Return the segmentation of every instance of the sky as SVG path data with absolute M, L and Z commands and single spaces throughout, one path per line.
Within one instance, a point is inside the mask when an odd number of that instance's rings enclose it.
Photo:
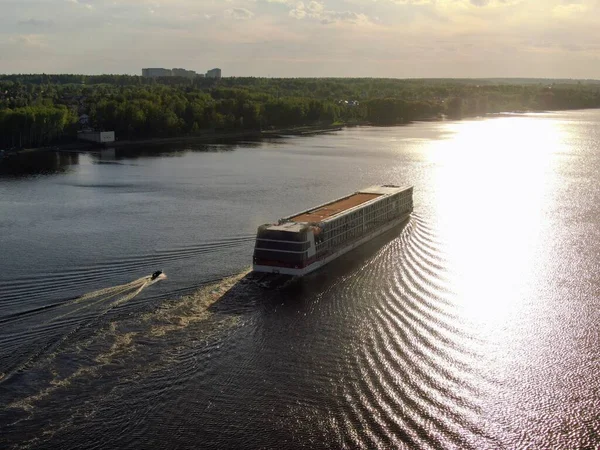
M 408 78 L 469 77 L 600 78 L 600 0 L 0 0 L 0 73 L 77 73 L 90 74 L 113 73 L 141 74 L 142 67 L 180 67 L 203 72 L 215 67 L 221 68 L 224 76 L 314 77 L 375 77 Z

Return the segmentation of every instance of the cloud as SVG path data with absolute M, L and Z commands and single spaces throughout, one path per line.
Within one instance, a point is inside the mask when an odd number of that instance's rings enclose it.
M 89 10 L 90 10 L 94 9 L 94 5 L 91 4 L 92 0 L 67 0 L 68 3 L 71 3 L 75 5 L 83 7 Z
M 310 2 L 307 6 L 308 13 L 314 16 L 320 16 L 323 12 L 325 7 L 324 4 L 320 3 L 316 1 L 310 1 Z
M 564 4 L 560 4 L 554 7 L 553 12 L 552 10 L 554 16 L 559 18 L 563 17 L 566 18 L 570 18 L 575 17 L 584 13 L 589 10 L 589 6 L 585 4 L 577 2 L 572 2 Z
M 254 13 L 251 11 L 247 9 L 243 8 L 233 8 L 225 11 L 225 17 L 230 19 L 241 20 L 248 20 L 254 17 Z
M 416 5 L 431 4 L 435 3 L 435 0 L 390 0 L 391 3 L 402 5 Z
M 35 34 L 22 34 L 18 35 L 12 36 L 8 39 L 11 43 L 26 47 L 35 48 L 42 48 L 47 47 L 47 43 L 45 38 L 43 35 Z
M 349 11 L 324 11 L 321 16 L 321 23 L 328 24 L 340 22 L 344 22 L 353 24 L 364 23 L 369 23 L 370 21 L 367 15 Z
M 290 10 L 289 15 L 297 19 L 303 19 L 307 14 L 303 1 L 298 1 L 300 2 L 297 2 L 294 9 Z
M 21 26 L 44 27 L 49 27 L 53 25 L 55 23 L 51 20 L 43 20 L 32 18 L 31 18 L 27 20 L 22 20 L 18 22 L 18 25 Z
M 293 8 L 289 12 L 289 16 L 298 19 L 303 19 L 307 18 L 316 20 L 323 24 L 328 24 L 345 22 L 354 24 L 361 23 L 366 23 L 370 22 L 369 17 L 362 13 L 358 13 L 351 11 L 342 11 L 326 10 L 323 2 L 312 0 L 306 4 L 302 1 L 296 2 Z

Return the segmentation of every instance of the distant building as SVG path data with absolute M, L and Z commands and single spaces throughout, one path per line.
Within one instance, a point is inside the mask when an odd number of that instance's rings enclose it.
M 355 107 L 360 105 L 360 103 L 358 101 L 354 100 L 349 100 L 351 101 L 345 100 L 339 100 L 338 103 L 339 104 L 343 106 Z
M 173 69 L 172 70 L 172 75 L 175 76 L 189 78 L 194 78 L 197 76 L 196 72 L 192 70 L 188 70 L 180 68 L 175 68 Z
M 173 76 L 173 71 L 169 69 L 159 68 L 145 68 L 143 69 L 142 70 L 142 76 L 144 77 L 151 78 L 164 77 L 168 77 Z
M 212 78 L 219 79 L 223 76 L 222 75 L 221 69 L 217 68 L 210 70 L 206 73 L 206 78 Z

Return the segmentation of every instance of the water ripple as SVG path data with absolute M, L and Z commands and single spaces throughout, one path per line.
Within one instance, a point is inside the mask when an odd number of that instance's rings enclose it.
M 338 292 L 336 306 L 350 308 L 353 299 L 364 295 L 364 301 L 358 305 L 365 315 L 364 324 L 366 331 L 359 334 L 362 344 L 355 352 L 356 382 L 347 384 L 344 395 L 347 408 L 343 421 L 346 433 L 351 437 L 353 446 L 387 448 L 405 445 L 421 448 L 475 448 L 480 440 L 487 438 L 476 422 L 481 412 L 479 398 L 485 379 L 473 372 L 474 363 L 480 355 L 472 330 L 463 326 L 447 276 L 443 254 L 443 244 L 422 220 L 415 220 L 405 228 L 401 235 L 384 246 L 352 275 Z M 359 427 L 353 434 L 349 429 L 349 422 Z

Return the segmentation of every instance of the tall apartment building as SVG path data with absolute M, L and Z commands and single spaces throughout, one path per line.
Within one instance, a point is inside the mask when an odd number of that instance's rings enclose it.
M 179 77 L 184 77 L 188 78 L 193 79 L 197 77 L 202 78 L 206 77 L 207 78 L 220 79 L 222 75 L 221 69 L 217 68 L 208 71 L 206 75 L 202 74 L 199 74 L 194 71 L 181 68 L 166 69 L 164 68 L 142 68 L 142 76 L 147 78 L 168 77 L 176 76 Z
M 219 79 L 223 76 L 222 75 L 221 69 L 217 68 L 210 70 L 206 73 L 206 78 L 214 78 Z
M 168 69 L 160 68 L 146 68 L 142 69 L 142 76 L 145 77 L 151 78 L 162 77 L 168 77 L 173 75 L 173 74 L 172 70 Z
M 180 68 L 175 68 L 173 69 L 172 70 L 172 75 L 175 76 L 190 78 L 194 78 L 197 76 L 196 72 L 192 70 L 188 70 Z

